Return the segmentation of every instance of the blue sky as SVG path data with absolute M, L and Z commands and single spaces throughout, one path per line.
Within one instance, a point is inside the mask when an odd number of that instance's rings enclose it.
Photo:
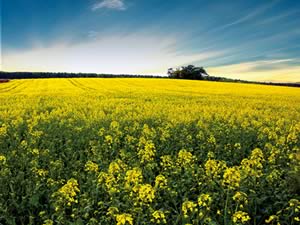
M 167 68 L 190 64 L 206 67 L 210 75 L 223 76 L 250 80 L 271 81 L 300 81 L 300 1 L 292 0 L 213 0 L 191 0 L 187 1 L 177 0 L 27 0 L 2 0 L 1 13 L 1 48 L 2 52 L 1 63 L 1 70 L 10 71 L 50 71 L 111 73 L 142 74 L 166 74 Z

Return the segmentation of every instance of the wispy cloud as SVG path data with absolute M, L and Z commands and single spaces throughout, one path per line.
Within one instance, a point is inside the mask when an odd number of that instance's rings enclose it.
M 88 32 L 88 37 L 92 39 L 96 39 L 99 34 L 99 32 L 92 30 Z
M 277 22 L 281 20 L 283 20 L 289 17 L 295 16 L 295 14 L 299 14 L 300 12 L 300 10 L 298 9 L 294 9 L 296 10 L 292 10 L 279 14 L 276 15 L 271 17 L 268 17 L 259 21 L 255 24 L 260 25 L 266 26 L 265 25 Z
M 126 10 L 127 8 L 124 2 L 124 0 L 103 0 L 101 1 L 96 3 L 92 6 L 92 10 L 104 9 L 104 8 L 108 9 L 117 10 Z
M 257 81 L 262 81 L 285 82 L 300 82 L 300 72 L 299 59 L 277 59 L 275 60 L 263 60 L 233 64 L 222 66 L 208 68 L 209 73 L 213 75 L 227 77 L 235 79 L 241 79 Z
M 218 27 L 212 30 L 213 31 L 217 31 L 229 28 L 233 26 L 234 26 L 253 20 L 257 18 L 257 17 L 265 12 L 271 8 L 276 4 L 280 1 L 279 0 L 275 0 L 275 1 L 268 2 L 268 3 L 261 6 L 253 10 L 247 14 L 229 23 L 225 24 L 220 27 Z
M 57 72 L 61 71 L 72 72 L 104 73 L 123 74 L 166 74 L 168 68 L 187 64 L 216 57 L 223 54 L 223 52 L 212 51 L 199 54 L 182 53 L 175 47 L 179 42 L 178 37 L 160 37 L 162 36 L 146 33 L 137 33 L 124 36 L 101 36 L 81 43 L 73 44 L 65 42 L 57 42 L 50 46 L 43 47 L 38 46 L 31 49 L 13 52 L 6 52 L 3 56 L 3 70 L 8 71 L 48 71 Z

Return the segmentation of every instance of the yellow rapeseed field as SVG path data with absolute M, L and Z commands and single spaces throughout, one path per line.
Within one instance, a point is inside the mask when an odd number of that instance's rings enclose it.
M 300 89 L 296 88 L 230 83 L 162 79 L 120 78 L 102 79 L 83 78 L 79 79 L 41 79 L 15 80 L 0 84 L 0 224 L 43 224 L 47 225 L 62 224 L 112 224 L 123 225 L 146 224 L 193 224 L 222 225 L 245 224 L 273 224 L 277 225 L 300 224 Z

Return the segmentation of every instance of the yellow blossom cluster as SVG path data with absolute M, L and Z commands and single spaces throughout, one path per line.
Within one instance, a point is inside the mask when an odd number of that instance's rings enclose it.
M 152 214 L 152 218 L 153 217 L 151 220 L 151 222 L 158 224 L 165 224 L 167 223 L 165 213 L 163 211 L 159 210 L 156 210 L 158 211 L 154 211 Z
M 272 215 L 267 219 L 264 221 L 268 224 L 272 222 L 278 222 L 279 221 L 279 217 L 275 215 Z
M 85 165 L 85 171 L 90 172 L 92 172 L 97 173 L 99 169 L 98 165 L 95 163 L 91 161 L 88 161 Z
M 54 223 L 52 220 L 48 219 L 44 221 L 43 225 L 53 225 Z
M 139 168 L 136 167 L 132 169 L 127 171 L 126 173 L 125 180 L 125 187 L 129 188 L 132 187 L 133 187 L 141 183 L 143 179 L 142 170 Z
M 139 200 L 140 200 L 144 203 L 150 203 L 154 200 L 155 196 L 155 189 L 149 184 L 144 184 L 140 186 L 138 192 L 138 196 Z
M 117 159 L 113 161 L 109 164 L 108 171 L 109 174 L 118 175 L 116 176 L 120 175 L 120 173 L 124 172 L 126 170 L 127 166 L 122 160 L 118 159 Z
M 205 207 L 203 208 L 209 209 L 210 206 L 212 202 L 212 199 L 210 195 L 208 194 L 201 194 L 198 198 L 198 205 L 201 207 Z
M 227 168 L 224 173 L 223 178 L 223 183 L 221 184 L 227 188 L 231 189 L 235 189 L 239 187 L 240 185 L 241 176 L 240 173 L 239 169 L 236 167 L 230 167 L 232 168 Z
M 182 212 L 184 217 L 187 218 L 189 217 L 189 215 L 194 213 L 198 211 L 197 206 L 197 204 L 192 201 L 190 201 L 186 200 L 188 201 L 184 201 L 182 205 Z
M 261 149 L 257 148 L 253 150 L 249 159 L 243 159 L 241 163 L 241 167 L 246 177 L 261 177 L 263 173 L 262 171 L 263 167 L 264 157 Z
M 133 225 L 133 219 L 132 215 L 125 213 L 121 214 L 116 215 L 116 220 L 117 224 L 115 225 Z
M 32 167 L 33 174 L 34 172 L 37 176 L 42 177 L 46 177 L 48 175 L 49 171 L 45 169 L 38 169 L 34 167 L 33 169 Z
M 161 160 L 160 163 L 161 167 L 165 170 L 174 168 L 175 165 L 174 164 L 172 157 L 169 155 L 163 155 L 165 156 L 161 156 Z
M 163 189 L 167 188 L 168 184 L 167 178 L 164 176 L 160 174 L 161 175 L 156 176 L 155 181 L 155 187 Z
M 221 176 L 221 174 L 226 167 L 226 163 L 225 162 L 212 159 L 208 159 L 210 160 L 207 160 L 204 166 L 205 166 L 205 171 L 207 176 L 212 179 L 219 179 Z
M 195 158 L 192 153 L 186 150 L 187 149 L 183 149 L 178 152 L 177 162 L 176 160 L 178 166 L 182 166 L 184 167 L 188 166 L 192 166 L 195 160 Z
M 68 180 L 66 184 L 59 189 L 57 193 L 56 193 L 52 196 L 56 196 L 54 195 L 57 194 L 61 201 L 67 205 L 67 206 L 71 206 L 74 203 L 78 203 L 78 201 L 76 198 L 78 192 L 80 192 L 79 186 L 77 180 L 74 179 L 74 178 L 70 178 L 72 179 Z
M 6 164 L 6 157 L 4 155 L 0 155 L 0 166 L 1 164 L 4 165 Z
M 247 194 L 243 192 L 237 191 L 233 197 L 232 198 L 233 200 L 239 203 L 242 203 L 247 205 L 248 203 L 248 198 Z
M 235 212 L 232 216 L 232 221 L 236 224 L 244 224 L 250 220 L 251 219 L 249 215 L 248 214 L 248 213 L 240 211 Z
M 150 162 L 148 161 L 153 161 L 155 156 L 156 150 L 154 143 L 150 142 L 152 141 L 148 141 L 144 144 L 146 145 L 138 151 L 138 156 L 140 157 L 141 163 Z

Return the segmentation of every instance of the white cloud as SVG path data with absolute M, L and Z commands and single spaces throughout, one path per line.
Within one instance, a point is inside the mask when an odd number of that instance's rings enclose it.
M 92 10 L 96 10 L 105 8 L 109 9 L 118 10 L 126 10 L 126 6 L 125 5 L 124 0 L 103 0 L 101 1 L 96 3 L 92 6 Z
M 97 37 L 99 34 L 99 32 L 92 30 L 88 32 L 88 37 L 93 39 L 97 38 Z
M 290 10 L 280 14 L 278 14 L 274 16 L 268 17 L 266 19 L 262 19 L 255 24 L 265 26 L 270 24 L 275 23 L 281 20 L 283 20 L 289 17 L 296 16 L 293 14 L 296 14 L 300 12 L 299 8 L 294 10 Z
M 208 68 L 208 71 L 211 75 L 220 76 L 236 79 L 240 79 L 256 81 L 262 81 L 285 82 L 300 82 L 300 68 L 299 64 L 295 63 L 299 60 L 295 59 L 275 59 L 273 60 L 262 60 L 249 62 L 245 62 L 234 64 L 227 65 Z M 296 65 L 292 65 L 293 61 Z
M 276 1 L 271 1 L 266 4 L 259 7 L 239 18 L 229 23 L 223 25 L 212 30 L 213 32 L 218 31 L 230 28 L 230 27 L 238 25 L 242 23 L 248 22 L 255 19 L 262 14 L 271 8 L 281 0 L 274 0 Z
M 76 72 L 99 73 L 128 74 L 166 74 L 168 68 L 179 66 L 220 56 L 224 52 L 203 52 L 199 54 L 182 54 L 175 47 L 179 42 L 177 38 L 169 37 L 162 37 L 158 35 L 139 33 L 123 36 L 100 36 L 94 39 L 89 39 L 85 42 L 74 44 L 63 42 L 59 42 L 55 43 L 50 46 L 37 46 L 27 50 L 22 50 L 14 52 L 6 52 L 3 56 L 3 70 L 8 71 L 27 71 Z

